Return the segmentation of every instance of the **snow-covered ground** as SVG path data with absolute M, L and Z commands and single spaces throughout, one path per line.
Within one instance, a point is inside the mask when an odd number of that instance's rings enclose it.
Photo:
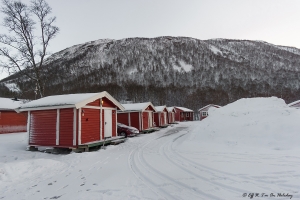
M 27 138 L 26 133 L 20 133 L 0 135 L 0 199 L 18 200 L 23 199 L 87 199 L 222 199 L 250 199 L 253 192 L 253 199 L 300 199 L 300 193 L 300 110 L 289 108 L 281 99 L 273 98 L 258 98 L 254 99 L 243 99 L 218 109 L 209 109 L 210 116 L 201 122 L 183 122 L 150 134 L 128 139 L 125 143 L 115 146 L 109 146 L 106 150 L 84 153 L 72 153 L 68 155 L 54 155 L 45 153 L 25 151 Z M 287 197 L 279 197 L 278 193 L 291 195 Z M 263 193 L 270 197 L 261 197 Z M 270 198 L 271 193 L 276 196 Z M 255 197 L 256 193 L 260 197 Z

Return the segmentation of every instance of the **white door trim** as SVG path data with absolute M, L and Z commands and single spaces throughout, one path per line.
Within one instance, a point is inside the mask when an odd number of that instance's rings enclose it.
M 77 109 L 75 108 L 73 108 L 73 146 L 76 146 L 76 127 L 77 115 L 76 112 L 77 114 Z
M 81 108 L 79 108 L 78 111 L 78 145 L 81 145 L 81 119 L 82 115 L 81 112 Z
M 56 145 L 59 145 L 59 135 L 60 121 L 60 109 L 57 109 L 57 113 L 56 124 Z

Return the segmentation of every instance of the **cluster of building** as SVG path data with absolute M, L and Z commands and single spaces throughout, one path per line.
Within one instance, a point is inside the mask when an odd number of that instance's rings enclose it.
M 137 128 L 141 132 L 150 132 L 159 127 L 165 127 L 171 124 L 183 121 L 193 121 L 195 116 L 193 110 L 187 108 L 174 106 L 173 107 L 159 106 L 154 106 L 151 102 L 139 103 L 121 104 L 107 92 L 99 93 L 73 94 L 51 96 L 46 97 L 26 103 L 22 103 L 14 99 L 0 98 L 0 133 L 21 132 L 29 132 L 28 144 L 30 148 L 34 148 L 42 146 L 75 149 L 101 144 L 107 140 L 118 139 L 117 130 L 117 123 L 120 123 Z M 219 108 L 219 105 L 210 104 L 198 110 L 200 121 L 208 116 L 208 110 L 212 107 Z M 300 100 L 288 105 L 292 107 L 300 107 Z
M 117 130 L 117 122 L 137 128 L 141 132 L 150 132 L 159 127 L 165 127 L 173 123 L 183 121 L 190 121 L 194 120 L 194 111 L 183 107 L 173 107 L 159 106 L 155 107 L 151 102 L 126 104 L 121 104 L 107 92 L 99 93 L 73 94 L 51 96 L 46 97 L 26 103 L 10 99 L 0 98 L 0 133 L 19 132 L 29 132 L 28 144 L 30 148 L 34 148 L 42 146 L 50 147 L 76 149 L 85 147 L 88 145 L 95 145 L 107 140 L 118 139 Z

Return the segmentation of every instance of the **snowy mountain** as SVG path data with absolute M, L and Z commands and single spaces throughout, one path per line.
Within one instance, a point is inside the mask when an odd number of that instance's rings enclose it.
M 44 77 L 46 81 L 46 95 L 85 92 L 97 92 L 105 90 L 119 100 L 129 99 L 135 102 L 151 101 L 154 105 L 183 106 L 196 110 L 210 103 L 222 105 L 232 102 L 243 97 L 268 96 L 278 96 L 289 102 L 300 99 L 300 50 L 296 48 L 273 45 L 262 41 L 236 40 L 223 39 L 201 40 L 184 37 L 172 37 L 166 36 L 155 38 L 130 38 L 119 40 L 103 39 L 73 46 L 52 55 L 47 59 L 44 69 Z M 7 96 L 12 95 L 19 91 L 22 98 L 34 98 L 34 84 L 18 73 L 0 81 L 0 96 Z

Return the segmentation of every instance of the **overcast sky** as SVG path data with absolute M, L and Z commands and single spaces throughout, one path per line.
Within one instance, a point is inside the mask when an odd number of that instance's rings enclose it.
M 73 45 L 104 38 L 117 39 L 132 37 L 183 36 L 197 38 L 202 40 L 207 39 L 217 38 L 261 40 L 278 45 L 291 46 L 300 48 L 300 0 L 290 0 L 286 1 L 282 0 L 84 0 L 48 0 L 49 5 L 52 7 L 53 16 L 57 17 L 57 25 L 60 29 L 59 35 L 53 40 L 49 49 L 53 53 L 62 50 Z M 0 33 L 4 32 L 4 27 L 1 26 Z M 24 3 L 29 3 L 31 0 L 23 0 Z M 0 13 L 0 21 L 4 18 Z M 0 79 L 6 75 L 2 73 Z

